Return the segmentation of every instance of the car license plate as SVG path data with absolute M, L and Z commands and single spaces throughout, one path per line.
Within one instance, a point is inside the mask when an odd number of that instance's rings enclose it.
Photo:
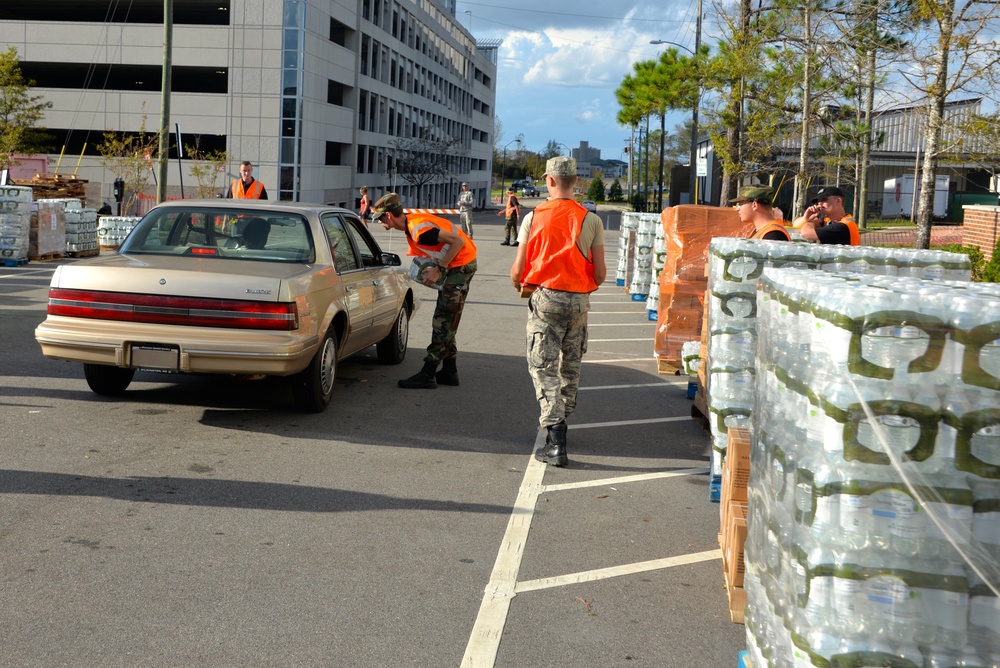
M 154 371 L 177 371 L 179 367 L 179 347 L 143 344 L 143 345 L 131 345 L 131 367 L 143 370 Z

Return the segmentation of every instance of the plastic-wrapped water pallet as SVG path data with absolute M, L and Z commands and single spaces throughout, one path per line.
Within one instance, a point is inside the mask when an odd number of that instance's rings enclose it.
M 27 263 L 30 232 L 30 221 L 32 202 L 32 189 L 28 187 L 10 186 L 0 186 L 0 260 L 6 266 L 15 266 Z

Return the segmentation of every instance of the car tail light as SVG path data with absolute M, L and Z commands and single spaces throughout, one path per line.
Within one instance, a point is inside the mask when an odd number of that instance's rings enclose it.
M 181 297 L 51 288 L 49 294 L 47 314 L 53 315 L 134 322 L 180 325 L 272 330 L 294 330 L 298 328 L 298 311 L 295 303 Z

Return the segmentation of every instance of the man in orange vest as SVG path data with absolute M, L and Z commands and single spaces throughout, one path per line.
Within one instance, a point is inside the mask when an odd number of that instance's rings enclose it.
M 534 288 L 528 300 L 527 362 L 541 410 L 539 425 L 547 430 L 545 444 L 534 454 L 537 460 L 556 466 L 567 465 L 567 419 L 575 410 L 582 358 L 586 350 L 589 295 L 603 283 L 607 273 L 604 250 L 605 238 L 602 220 L 574 200 L 573 192 L 577 179 L 576 161 L 570 157 L 560 156 L 547 160 L 545 176 L 549 197 L 524 218 L 518 235 L 519 247 L 509 275 L 515 289 Z
M 783 241 L 790 241 L 791 237 L 785 228 L 783 220 L 775 220 L 775 214 L 772 208 L 773 194 L 773 189 L 767 186 L 759 185 L 750 185 L 742 188 L 736 198 L 729 201 L 736 208 L 741 221 L 746 224 L 753 224 L 754 231 L 750 238 Z
M 233 180 L 230 188 L 227 192 L 226 198 L 241 199 L 256 199 L 267 200 L 268 198 L 266 190 L 263 184 L 252 177 L 253 167 L 249 161 L 243 161 L 240 166 L 240 172 L 241 178 Z
M 805 214 L 795 222 L 801 222 L 801 236 L 808 241 L 816 241 L 822 244 L 830 244 L 860 246 L 860 234 L 856 223 L 851 215 L 846 213 L 844 206 L 845 194 L 837 187 L 829 186 L 821 189 L 813 201 L 813 206 L 807 208 Z
M 398 387 L 409 389 L 434 389 L 438 384 L 458 386 L 456 336 L 472 278 L 477 269 L 476 247 L 471 238 L 456 225 L 443 218 L 427 214 L 405 215 L 398 194 L 389 193 L 378 200 L 372 208 L 372 220 L 381 223 L 386 230 L 395 229 L 405 232 L 410 254 L 433 266 L 421 270 L 421 283 L 439 290 L 432 322 L 432 335 L 421 371 L 411 377 L 398 381 Z M 440 372 L 436 372 L 439 363 L 443 366 Z

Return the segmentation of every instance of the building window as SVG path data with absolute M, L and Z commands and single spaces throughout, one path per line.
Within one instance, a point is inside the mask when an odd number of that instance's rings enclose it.
M 331 17 L 330 22 L 330 32 L 329 37 L 330 41 L 346 48 L 347 36 L 349 28 L 344 24 Z
M 347 87 L 337 82 L 328 79 L 327 101 L 328 103 L 340 106 L 344 106 L 345 91 Z

